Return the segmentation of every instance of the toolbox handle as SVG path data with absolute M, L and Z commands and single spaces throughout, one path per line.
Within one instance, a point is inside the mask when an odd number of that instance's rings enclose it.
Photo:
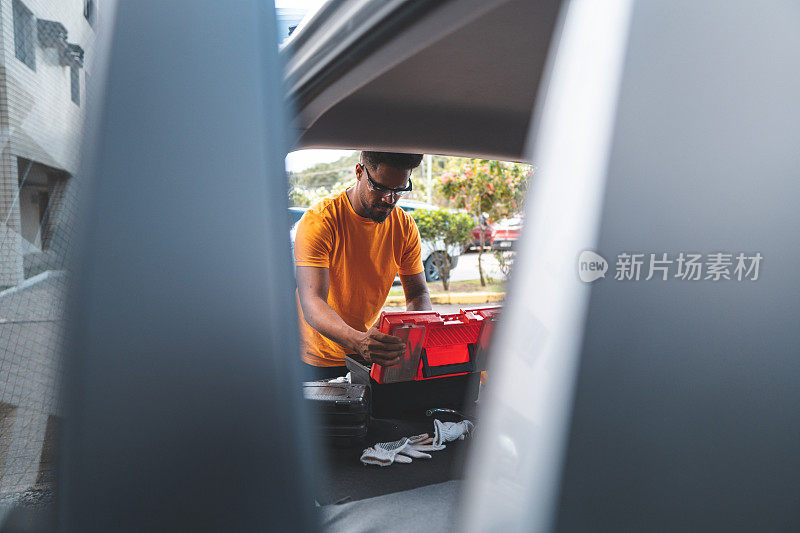
M 454 374 L 459 374 L 473 372 L 475 357 L 473 344 L 469 343 L 467 347 L 469 355 L 469 361 L 462 363 L 456 363 L 447 365 L 431 366 L 429 364 L 426 350 L 423 348 L 421 353 L 422 365 L 422 374 L 423 378 L 437 377 Z

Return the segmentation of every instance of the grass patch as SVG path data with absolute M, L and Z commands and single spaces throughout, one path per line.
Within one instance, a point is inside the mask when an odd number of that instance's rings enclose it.
M 505 281 L 497 281 L 487 282 L 486 286 L 482 287 L 478 278 L 474 280 L 460 281 L 450 283 L 450 293 L 460 293 L 489 292 L 496 293 L 505 291 Z M 430 294 L 439 293 L 444 293 L 443 287 L 441 281 L 427 283 Z M 389 296 L 403 296 L 403 290 L 401 284 L 393 287 L 389 292 Z

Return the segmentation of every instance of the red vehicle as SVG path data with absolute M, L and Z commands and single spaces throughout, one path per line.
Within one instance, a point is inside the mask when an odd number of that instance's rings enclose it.
M 500 250 L 513 248 L 519 236 L 523 223 L 523 217 L 512 217 L 498 221 L 492 226 L 493 232 L 493 238 L 491 242 L 492 249 Z
M 495 235 L 495 231 L 490 225 L 487 224 L 483 225 L 477 225 L 472 231 L 473 241 L 471 245 L 473 247 L 480 247 L 481 243 L 481 232 L 483 232 L 483 242 L 484 246 L 491 246 Z

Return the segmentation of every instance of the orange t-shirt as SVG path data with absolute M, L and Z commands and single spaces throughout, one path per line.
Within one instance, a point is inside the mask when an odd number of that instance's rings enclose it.
M 419 233 L 412 217 L 398 207 L 394 208 L 388 218 L 381 224 L 355 213 L 345 191 L 332 197 L 323 200 L 305 212 L 297 228 L 294 252 L 296 266 L 324 267 L 329 269 L 329 290 L 327 303 L 349 326 L 360 331 L 367 331 L 377 319 L 396 275 L 414 275 L 423 271 Z M 339 366 L 344 364 L 345 348 L 317 332 L 305 320 L 298 300 L 298 310 L 301 338 L 302 357 L 305 362 L 317 366 Z

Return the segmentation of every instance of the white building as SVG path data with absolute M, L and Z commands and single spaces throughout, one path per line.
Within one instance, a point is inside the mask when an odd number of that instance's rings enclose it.
M 0 493 L 22 490 L 48 481 L 53 469 L 52 440 L 58 421 L 56 387 L 59 375 L 57 358 L 62 322 L 61 303 L 66 282 L 62 263 L 70 238 L 75 205 L 73 198 L 87 96 L 85 88 L 93 55 L 97 17 L 103 15 L 95 0 L 0 0 L 0 148 L 0 318 Z

